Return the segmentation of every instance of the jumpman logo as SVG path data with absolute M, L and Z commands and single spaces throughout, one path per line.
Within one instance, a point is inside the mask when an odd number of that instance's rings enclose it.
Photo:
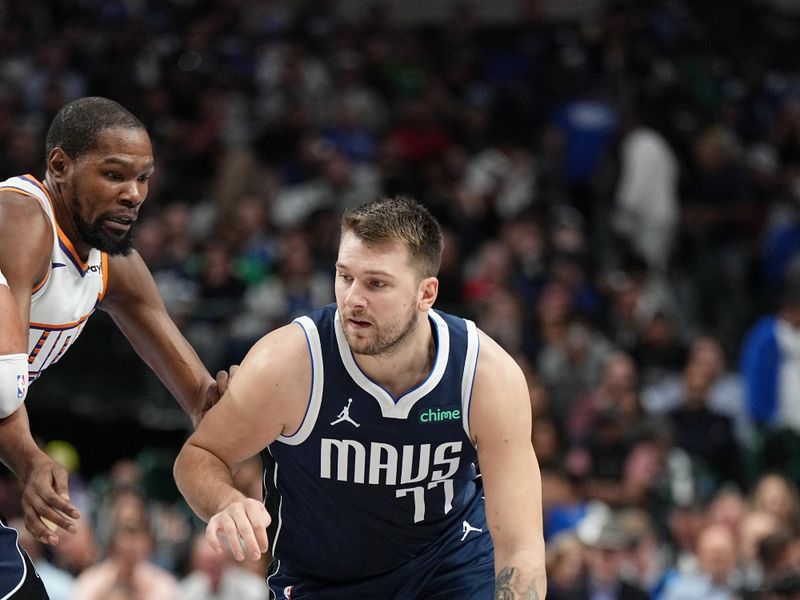
M 463 521 L 462 526 L 463 533 L 461 541 L 465 540 L 469 532 L 473 531 L 478 532 L 482 532 L 482 529 L 473 527 L 466 521 Z
M 350 397 L 347 404 L 337 416 L 337 419 L 331 422 L 331 425 L 335 425 L 346 420 L 356 427 L 360 427 L 360 424 L 355 422 L 349 415 L 349 411 L 353 400 Z

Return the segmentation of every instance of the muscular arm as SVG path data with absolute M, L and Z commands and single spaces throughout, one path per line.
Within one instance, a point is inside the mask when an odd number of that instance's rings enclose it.
M 216 550 L 222 547 L 219 535 L 223 534 L 236 558 L 240 561 L 246 556 L 238 541 L 241 535 L 248 556 L 256 559 L 267 550 L 266 527 L 270 519 L 260 502 L 247 498 L 235 488 L 231 473 L 244 461 L 258 453 L 283 433 L 291 433 L 299 427 L 306 409 L 311 385 L 311 369 L 305 337 L 298 325 L 288 325 L 265 336 L 248 353 L 223 397 L 208 413 L 184 445 L 176 460 L 174 474 L 179 489 L 196 514 L 208 522 L 207 537 Z
M 542 519 L 541 482 L 538 464 L 530 441 L 531 417 L 527 386 L 522 372 L 513 360 L 491 339 L 481 333 L 479 362 L 475 381 L 470 419 L 471 429 L 478 447 L 478 458 L 484 486 L 487 521 L 494 545 L 496 581 L 495 598 L 499 600 L 543 600 L 546 592 L 545 562 Z
M 0 324 L 1 354 L 8 349 L 27 354 L 28 327 L 33 286 L 47 275 L 53 239 L 52 227 L 35 198 L 12 192 L 2 192 L 0 196 L 0 269 L 8 281 L 8 288 L 2 286 L 4 302 Z M 22 507 L 27 528 L 39 540 L 46 543 L 57 543 L 58 539 L 43 523 L 42 517 L 65 529 L 74 530 L 72 519 L 80 517 L 78 511 L 68 501 L 67 472 L 38 448 L 31 434 L 27 413 L 24 404 L 13 413 L 0 421 L 0 459 L 24 484 Z
M 9 288 L 5 285 L 0 284 L 0 355 L 18 354 L 22 353 L 27 355 L 27 342 L 25 334 L 28 329 L 23 327 L 18 308 L 15 300 Z
M 151 274 L 138 253 L 134 251 L 130 256 L 109 257 L 108 291 L 99 308 L 108 312 L 139 355 L 155 373 L 189 416 L 195 427 L 204 413 L 217 398 L 215 383 L 196 353 L 180 332 L 168 313 Z

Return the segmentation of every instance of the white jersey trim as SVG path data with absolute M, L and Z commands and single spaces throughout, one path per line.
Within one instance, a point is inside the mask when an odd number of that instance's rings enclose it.
M 311 433 L 316 423 L 321 405 L 324 386 L 324 368 L 319 333 L 315 323 L 307 315 L 294 320 L 295 323 L 301 326 L 306 336 L 311 361 L 312 379 L 312 387 L 307 408 L 302 423 L 296 432 L 287 436 L 279 435 L 277 439 L 281 442 L 290 445 L 298 445 L 304 442 Z
M 278 487 L 278 478 L 279 464 L 273 459 L 274 468 L 273 479 L 273 486 L 278 497 L 278 505 L 276 519 L 277 517 L 277 524 L 274 536 L 271 541 L 271 551 L 273 556 L 275 556 L 283 524 L 282 515 L 283 495 Z M 267 497 L 265 492 L 264 497 L 264 502 L 266 507 Z
M 339 314 L 337 309 L 334 322 L 334 326 L 340 355 L 346 370 L 356 384 L 377 400 L 384 418 L 406 419 L 414 405 L 438 385 L 442 378 L 446 369 L 449 355 L 450 343 L 449 330 L 444 320 L 433 310 L 429 311 L 429 317 L 437 328 L 438 345 L 433 369 L 425 381 L 402 396 L 396 402 L 387 390 L 367 377 L 356 363 L 342 328 Z
M 461 394 L 462 406 L 462 420 L 465 433 L 469 439 L 472 439 L 470 432 L 470 411 L 475 375 L 477 368 L 480 346 L 480 340 L 477 327 L 473 321 L 465 319 L 467 331 L 467 346 L 464 369 L 462 379 L 462 390 Z

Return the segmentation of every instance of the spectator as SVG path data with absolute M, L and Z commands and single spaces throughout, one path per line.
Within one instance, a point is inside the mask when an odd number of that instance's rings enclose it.
M 751 508 L 772 515 L 778 522 L 781 528 L 789 528 L 796 531 L 800 525 L 800 500 L 796 486 L 783 475 L 776 473 L 764 473 L 755 483 L 751 492 Z
M 192 541 L 190 556 L 190 572 L 180 583 L 176 600 L 268 600 L 268 591 L 264 579 L 232 562 L 230 554 L 215 552 L 203 534 L 198 534 Z
M 744 489 L 746 482 L 746 474 L 742 461 L 742 456 L 738 442 L 735 437 L 731 418 L 712 410 L 708 405 L 708 395 L 712 381 L 712 374 L 699 363 L 689 363 L 684 373 L 684 395 L 682 405 L 670 411 L 667 416 L 672 426 L 674 438 L 674 444 L 688 453 L 699 473 L 700 493 L 713 494 L 723 483 L 730 482 Z
M 583 544 L 573 531 L 563 531 L 555 536 L 549 541 L 547 549 L 548 595 L 553 598 L 553 594 L 568 597 L 578 589 L 582 582 L 584 570 L 584 551 Z
M 145 598 L 149 600 L 174 600 L 177 589 L 176 580 L 173 575 L 150 562 L 148 558 L 152 550 L 153 540 L 147 521 L 143 517 L 120 520 L 113 525 L 109 541 L 107 558 L 97 564 L 88 568 L 79 575 L 75 584 L 75 597 L 80 600 L 105 600 L 115 594 L 128 594 L 132 599 Z
M 679 168 L 678 159 L 665 138 L 657 131 L 645 125 L 641 120 L 631 116 L 623 124 L 624 131 L 620 151 L 621 157 L 620 174 L 616 191 L 616 203 L 612 223 L 614 229 L 625 241 L 630 249 L 644 258 L 650 271 L 658 276 L 666 276 L 671 261 L 673 248 L 676 240 L 680 209 L 678 196 Z
M 735 598 L 740 574 L 737 569 L 736 538 L 727 526 L 720 524 L 706 526 L 699 534 L 696 547 L 697 571 L 685 572 L 678 575 L 668 584 L 664 592 L 663 600 L 695 600 L 699 598 L 706 600 L 731 600 Z
M 701 335 L 690 342 L 687 363 L 683 368 L 688 368 L 688 363 L 697 364 L 708 370 L 713 381 L 708 392 L 708 404 L 710 409 L 733 418 L 735 424 L 737 437 L 743 447 L 752 448 L 754 434 L 752 424 L 745 405 L 744 388 L 742 379 L 738 372 L 731 370 L 726 363 L 723 347 L 718 339 L 709 335 Z M 676 373 L 642 389 L 642 402 L 648 413 L 661 414 L 678 406 L 684 391 L 685 379 L 680 373 Z
M 645 600 L 650 597 L 644 590 L 622 579 L 623 566 L 628 552 L 631 546 L 631 541 L 619 523 L 612 517 L 609 521 L 603 524 L 598 532 L 590 539 L 583 540 L 584 544 L 585 567 L 583 579 L 575 589 L 563 591 L 557 588 L 548 592 L 548 597 L 558 600 L 565 598 L 580 600 L 590 600 L 596 598 L 609 598 L 615 600 Z
M 777 311 L 761 318 L 749 331 L 741 349 L 741 370 L 745 383 L 747 406 L 752 419 L 761 427 L 764 438 L 761 458 L 763 468 L 781 469 L 793 476 L 800 476 L 800 467 L 793 458 L 800 447 L 800 284 L 791 284 L 783 290 Z

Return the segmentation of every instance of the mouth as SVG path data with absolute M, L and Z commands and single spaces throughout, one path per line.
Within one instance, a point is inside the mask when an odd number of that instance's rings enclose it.
M 136 217 L 121 215 L 111 216 L 104 218 L 103 222 L 107 228 L 124 233 L 128 231 L 136 221 Z
M 352 318 L 348 318 L 347 321 L 350 326 L 356 329 L 364 329 L 370 327 L 371 323 L 367 321 Z

